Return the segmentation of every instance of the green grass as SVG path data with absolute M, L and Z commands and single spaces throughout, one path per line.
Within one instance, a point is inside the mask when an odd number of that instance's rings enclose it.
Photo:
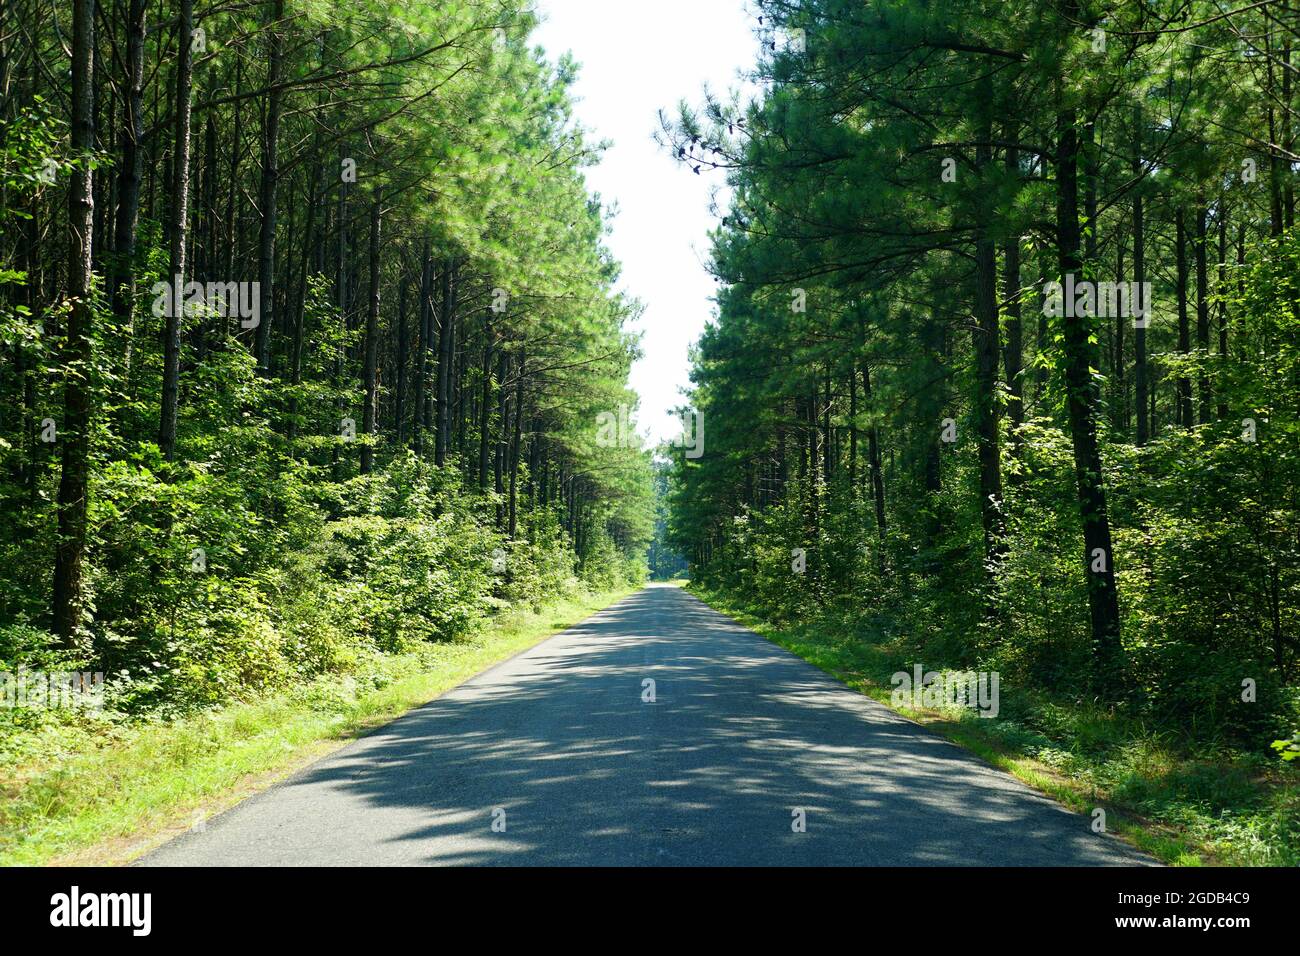
M 469 640 L 422 646 L 417 652 L 375 657 L 354 674 L 317 679 L 296 690 L 171 721 L 103 726 L 94 731 L 74 726 L 53 727 L 36 740 L 24 741 L 23 756 L 0 763 L 0 865 L 23 865 L 60 863 L 111 864 L 128 861 L 182 830 L 252 794 L 376 726 L 434 698 L 481 671 L 532 646 L 631 592 L 625 590 L 565 599 L 538 612 L 506 611 Z
M 828 612 L 814 620 L 774 626 L 732 596 L 693 585 L 690 590 L 704 601 L 857 690 L 927 727 L 1072 809 L 1088 815 L 1097 806 L 1106 809 L 1108 829 L 1169 865 L 1300 866 L 1300 777 L 1296 769 L 1264 756 L 1237 754 L 1198 754 L 1183 742 L 1097 709 L 1053 701 L 1039 694 L 1002 692 L 999 719 L 981 719 L 968 709 L 953 711 L 914 710 L 892 705 L 890 675 L 900 670 L 910 670 L 915 651 L 902 640 L 862 634 L 859 624 Z

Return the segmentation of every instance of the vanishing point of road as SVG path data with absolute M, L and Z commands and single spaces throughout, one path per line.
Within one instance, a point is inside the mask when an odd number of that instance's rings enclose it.
M 1114 837 L 1092 832 L 1090 818 L 1075 814 L 730 620 L 675 586 L 652 585 L 360 739 L 142 858 L 143 865 L 897 865 L 1034 866 L 1141 865 L 1153 862 Z

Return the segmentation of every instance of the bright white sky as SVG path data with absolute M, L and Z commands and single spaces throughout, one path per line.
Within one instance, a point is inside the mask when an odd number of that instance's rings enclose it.
M 752 66 L 757 52 L 754 16 L 746 12 L 742 0 L 658 0 L 650 5 L 621 0 L 536 0 L 544 24 L 532 36 L 553 59 L 570 50 L 581 67 L 575 90 L 577 119 L 598 138 L 613 141 L 600 165 L 588 170 L 588 186 L 618 208 L 608 245 L 623 267 L 621 286 L 647 306 L 640 323 L 644 356 L 632 370 L 631 383 L 642 399 L 636 428 L 655 442 L 677 436 L 682 426 L 667 411 L 684 403 L 680 390 L 688 385 L 688 347 L 697 340 L 713 310 L 714 282 L 704 268 L 708 251 L 707 232 L 717 224 L 709 209 L 710 188 L 724 186 L 722 172 L 694 174 L 654 143 L 659 108 L 674 114 L 680 99 L 698 105 L 705 85 L 722 94 L 741 85 L 738 75 Z

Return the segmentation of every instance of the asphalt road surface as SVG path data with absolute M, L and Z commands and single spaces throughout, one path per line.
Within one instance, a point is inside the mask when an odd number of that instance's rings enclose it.
M 142 858 L 143 865 L 1038 865 L 1141 865 L 1153 862 L 1112 836 L 1092 833 L 1089 817 L 1074 814 L 724 617 L 674 586 L 651 586 L 335 753 Z M 654 702 L 645 702 L 647 678 L 654 681 Z M 791 828 L 802 809 L 806 832 Z

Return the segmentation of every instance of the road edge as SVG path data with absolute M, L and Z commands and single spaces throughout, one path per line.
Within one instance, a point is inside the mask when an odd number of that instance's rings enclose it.
M 1003 773 L 1069 812 L 1086 817 L 1087 811 L 1081 804 L 1082 791 L 1071 778 L 1049 772 L 1029 759 L 997 754 L 974 739 L 942 714 L 896 707 L 888 700 L 844 680 L 841 673 L 824 667 L 800 654 L 773 636 L 782 633 L 778 627 L 752 614 L 736 609 L 718 607 L 690 586 L 682 586 L 683 592 L 707 607 L 828 677 L 847 689 L 885 708 L 891 713 L 970 755 L 998 772 Z M 1103 801 L 1093 801 L 1093 806 L 1104 806 L 1107 813 L 1107 828 L 1103 836 L 1118 840 L 1134 850 L 1148 857 L 1158 866 L 1179 866 L 1172 853 L 1160 852 L 1171 841 L 1176 841 L 1182 853 L 1194 849 L 1161 825 Z M 1056 786 L 1045 786 L 1044 781 L 1050 777 Z
M 70 849 L 54 851 L 25 865 L 64 866 L 126 866 L 192 829 L 197 818 L 202 824 L 287 781 L 315 763 L 359 741 L 468 682 L 499 667 L 628 599 L 645 587 L 641 585 L 593 594 L 580 595 L 542 608 L 540 612 L 517 611 L 514 620 L 536 616 L 538 630 L 512 641 L 508 629 L 511 618 L 502 618 L 485 628 L 486 635 L 501 640 L 501 657 L 486 649 L 488 660 L 425 695 L 417 690 L 403 698 L 400 685 L 433 676 L 438 670 L 415 671 L 390 685 L 358 698 L 358 705 L 379 707 L 374 714 L 319 733 L 285 751 L 272 767 L 244 772 L 231 784 L 207 795 L 177 798 L 122 833 L 82 843 Z M 570 615 L 543 626 L 539 620 L 566 612 Z M 24 865 L 20 861 L 3 865 Z M 396 698 L 385 703 L 385 696 Z

